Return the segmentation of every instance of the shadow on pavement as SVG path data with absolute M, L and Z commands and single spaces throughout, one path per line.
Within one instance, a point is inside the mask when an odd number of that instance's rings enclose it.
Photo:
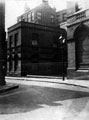
M 0 114 L 8 114 L 21 113 L 31 111 L 37 109 L 45 107 L 41 105 L 56 106 L 60 106 L 63 104 L 59 103 L 61 101 L 62 101 L 70 99 L 73 99 L 85 97 L 89 97 L 89 93 L 87 92 L 82 92 L 70 90 L 62 89 L 50 88 L 46 87 L 32 86 L 22 86 L 22 85 L 17 89 L 19 90 L 13 90 L 12 92 L 8 93 L 6 93 L 6 96 L 0 97 Z M 58 100 L 58 103 L 55 102 L 57 102 Z

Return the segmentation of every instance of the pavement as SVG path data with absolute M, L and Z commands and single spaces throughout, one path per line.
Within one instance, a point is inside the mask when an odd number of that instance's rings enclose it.
M 29 81 L 43 82 L 54 83 L 63 84 L 77 86 L 88 88 L 89 86 L 89 80 L 87 79 L 88 80 L 84 79 L 80 80 L 81 79 L 67 79 L 67 78 L 66 76 L 64 81 L 62 77 L 48 76 L 44 76 L 32 75 L 28 75 L 25 77 L 6 77 L 8 76 L 5 77 L 7 81 L 8 80 L 16 80 Z
M 60 84 L 64 85 L 62 84 L 66 85 L 75 86 L 85 88 L 89 88 L 89 81 L 87 76 L 87 79 L 67 79 L 67 78 L 66 76 L 64 81 L 62 77 L 50 76 L 44 76 L 32 75 L 28 75 L 25 77 L 6 77 L 8 76 L 5 77 L 6 83 L 6 85 L 4 86 L 0 86 L 0 93 L 1 93 L 11 90 L 18 88 L 19 86 L 17 81 L 28 81 L 32 82 L 30 81 L 41 83 L 39 82 L 43 83 L 41 82 L 46 83 L 51 83 Z
M 6 77 L 6 82 L 9 83 L 17 84 L 30 85 L 41 86 L 46 87 L 44 86 L 49 87 L 58 88 L 65 89 L 63 88 L 77 91 L 81 91 L 84 92 L 82 91 L 89 92 L 89 81 L 87 80 L 83 80 L 69 79 L 65 78 L 65 79 L 64 81 L 62 77 L 48 76 L 43 76 L 33 75 L 29 75 L 25 77 L 7 77 L 6 75 L 5 79 Z

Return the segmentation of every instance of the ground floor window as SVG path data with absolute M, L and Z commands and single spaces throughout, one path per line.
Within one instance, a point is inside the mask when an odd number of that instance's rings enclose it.
M 12 62 L 13 58 L 11 54 L 9 57 L 9 71 L 13 70 L 12 69 Z
M 16 53 L 14 56 L 14 71 L 16 71 L 18 67 L 18 55 Z

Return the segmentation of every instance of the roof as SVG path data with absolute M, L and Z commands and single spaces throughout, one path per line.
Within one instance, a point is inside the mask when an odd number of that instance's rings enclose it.
M 39 10 L 40 8 L 40 10 L 47 7 L 51 9 L 53 9 L 51 10 L 55 12 L 55 9 L 51 7 L 48 3 L 42 2 L 41 4 L 36 7 L 32 9 L 30 9 L 25 13 L 19 16 L 18 17 L 22 16 L 30 12 L 34 11 L 38 9 Z

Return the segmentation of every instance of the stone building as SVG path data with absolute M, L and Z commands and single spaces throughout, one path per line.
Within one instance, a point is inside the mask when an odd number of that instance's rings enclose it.
M 65 37 L 66 37 L 66 32 L 64 29 L 60 29 L 56 27 L 52 27 L 30 23 L 22 21 L 12 26 L 8 29 L 8 33 L 7 52 L 7 75 L 14 76 L 25 76 L 30 74 L 32 75 L 36 74 L 37 75 L 60 75 L 62 71 L 62 52 L 60 46 L 60 42 L 58 39 L 61 34 Z M 66 61 L 67 56 L 65 55 L 65 63 Z M 66 52 L 67 51 L 65 48 L 65 54 Z
M 64 37 L 66 40 L 67 35 L 65 30 L 59 27 L 58 23 L 57 22 L 57 16 L 56 11 L 55 9 L 50 7 L 47 0 L 43 0 L 42 4 L 39 6 L 31 10 L 25 11 L 27 12 L 17 18 L 17 24 L 14 25 L 9 28 L 8 29 L 8 33 L 7 52 L 7 75 L 18 76 L 25 76 L 29 74 L 33 74 L 48 75 L 62 75 L 63 70 L 62 69 L 62 63 L 63 59 L 65 63 L 65 68 L 68 68 L 67 67 L 67 46 L 65 41 L 64 47 L 65 45 L 64 52 L 65 50 L 64 55 L 66 57 L 63 57 L 63 50 L 62 45 L 59 39 L 60 36 Z M 66 69 L 65 70 L 65 75 L 66 73 Z
M 84 75 L 88 74 L 89 66 L 89 36 L 88 38 L 89 34 L 89 9 L 85 9 L 87 10 L 82 10 L 75 13 L 70 16 L 68 16 L 67 28 L 68 44 L 68 76 L 73 76 Z
M 67 30 L 67 10 L 66 9 L 56 12 L 57 18 L 57 25 L 61 27 L 59 28 L 62 28 L 66 30 Z
M 63 28 L 67 30 L 67 40 L 68 56 L 68 63 L 67 74 L 68 78 L 87 75 L 89 74 L 89 36 L 88 38 L 89 34 L 89 3 L 88 5 L 89 1 L 87 0 L 85 0 L 84 3 L 85 3 L 85 7 L 86 9 L 79 7 L 78 4 L 77 4 L 73 2 L 68 3 L 67 9 L 65 10 L 64 10 L 57 12 L 57 16 L 59 21 L 58 20 L 58 24 L 59 24 L 61 28 Z M 64 19 L 64 15 L 65 17 L 65 22 Z
M 89 9 L 88 0 L 83 1 L 85 2 L 86 9 L 80 9 L 67 16 L 67 37 L 68 53 L 68 65 L 67 74 L 68 78 L 81 76 L 88 75 L 89 73 L 89 36 L 88 38 L 89 34 Z
M 54 27 L 57 26 L 56 18 L 57 20 L 56 15 L 56 10 L 55 9 L 50 7 L 48 3 L 48 0 L 42 0 L 42 4 L 41 4 L 33 9 L 29 10 L 17 18 L 17 22 L 23 21 L 33 23 L 40 24 L 41 25 L 54 26 Z

